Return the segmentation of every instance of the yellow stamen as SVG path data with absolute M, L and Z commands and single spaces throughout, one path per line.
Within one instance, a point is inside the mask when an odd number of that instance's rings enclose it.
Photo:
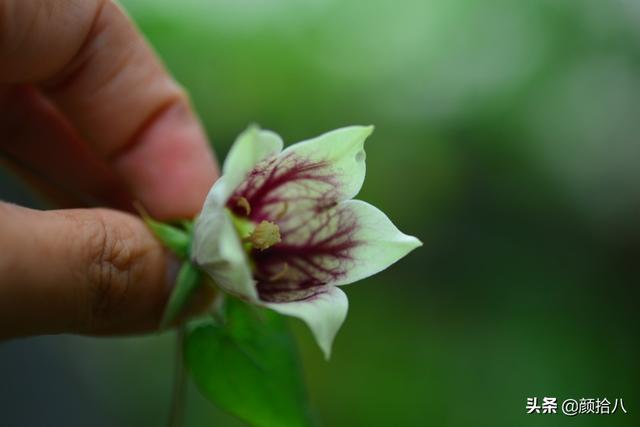
M 282 270 L 275 274 L 269 278 L 269 281 L 274 282 L 281 279 L 288 273 L 289 269 L 289 265 L 285 262 L 283 265 Z
M 251 207 L 248 200 L 244 197 L 239 197 L 236 203 L 238 207 L 243 208 L 247 217 L 251 214 Z
M 289 206 L 288 201 L 284 201 L 284 205 L 282 210 L 276 215 L 276 219 L 279 220 L 280 220 L 285 216 L 288 211 Z
M 281 241 L 280 230 L 277 224 L 267 221 L 263 221 L 257 225 L 251 234 L 247 239 L 253 246 L 255 248 L 261 250 L 265 250 Z

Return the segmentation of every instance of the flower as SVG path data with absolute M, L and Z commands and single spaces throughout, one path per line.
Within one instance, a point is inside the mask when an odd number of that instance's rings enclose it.
M 211 189 L 195 225 L 192 259 L 195 264 L 208 273 L 222 290 L 251 303 L 267 307 L 283 314 L 300 318 L 308 324 L 320 347 L 328 359 L 333 340 L 347 314 L 348 302 L 346 295 L 339 287 L 370 276 L 388 267 L 422 244 L 417 238 L 401 233 L 384 213 L 368 203 L 352 199 L 362 187 L 365 175 L 364 141 L 373 132 L 373 127 L 353 126 L 334 130 L 315 138 L 294 144 L 283 150 L 283 141 L 277 134 L 251 126 L 237 138 L 224 163 L 221 176 Z

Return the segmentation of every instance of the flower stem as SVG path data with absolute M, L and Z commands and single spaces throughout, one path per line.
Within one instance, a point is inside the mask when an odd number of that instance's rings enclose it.
M 170 413 L 168 423 L 168 427 L 180 427 L 184 426 L 185 410 L 187 390 L 186 375 L 186 371 L 184 365 L 184 358 L 183 353 L 185 337 L 186 333 L 185 326 L 181 325 L 176 329 L 176 345 L 174 365 L 174 379 L 171 404 Z

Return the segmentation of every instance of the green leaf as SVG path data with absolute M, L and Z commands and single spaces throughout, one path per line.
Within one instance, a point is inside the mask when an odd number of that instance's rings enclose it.
M 237 300 L 229 298 L 227 302 L 227 319 L 224 325 L 212 323 L 197 327 L 190 332 L 186 340 L 185 360 L 201 392 L 212 402 L 256 427 L 302 427 L 315 425 L 311 418 L 294 340 L 283 318 L 275 312 L 251 307 Z
M 163 328 L 169 327 L 182 311 L 192 293 L 199 284 L 201 280 L 201 271 L 189 261 L 185 261 L 182 265 L 179 271 L 174 289 L 165 308 L 161 322 L 160 327 Z
M 160 240 L 162 244 L 168 248 L 181 259 L 185 260 L 189 258 L 192 236 L 191 238 L 190 228 L 183 229 L 164 223 L 154 220 L 147 216 L 143 216 L 143 219 L 146 224 L 152 231 L 156 237 Z
M 187 234 L 192 235 L 193 233 L 194 225 L 194 221 L 192 220 L 184 220 L 180 221 L 180 224 L 187 233 Z

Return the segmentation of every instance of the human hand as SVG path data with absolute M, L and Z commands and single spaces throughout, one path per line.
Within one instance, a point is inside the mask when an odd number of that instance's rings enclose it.
M 0 157 L 62 207 L 105 206 L 131 212 L 132 200 L 138 200 L 153 217 L 165 220 L 191 217 L 200 210 L 205 195 L 218 174 L 207 140 L 183 90 L 171 78 L 131 22 L 114 2 L 107 0 L 0 0 Z M 71 209 L 41 212 L 0 202 L 0 338 L 38 334 L 68 332 L 94 334 L 131 333 L 151 330 L 157 326 L 178 267 L 136 216 L 110 209 Z

